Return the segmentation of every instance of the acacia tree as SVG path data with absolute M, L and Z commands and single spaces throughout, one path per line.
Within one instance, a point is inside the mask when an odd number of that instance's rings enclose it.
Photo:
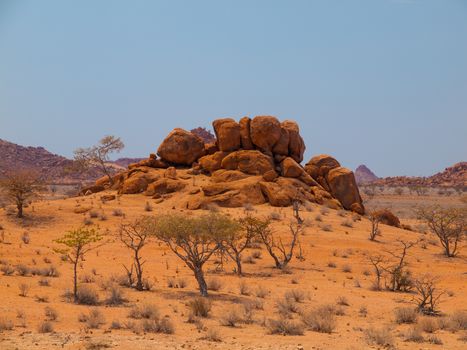
M 94 228 L 81 227 L 66 232 L 63 236 L 54 242 L 67 246 L 63 249 L 55 249 L 58 253 L 66 254 L 68 261 L 73 264 L 73 291 L 74 301 L 77 302 L 77 268 L 79 260 L 84 258 L 85 254 L 97 247 L 91 244 L 99 241 L 103 238 L 98 231 L 98 230 Z
M 9 173 L 8 173 L 4 179 L 0 180 L 0 188 L 7 199 L 16 205 L 18 218 L 24 218 L 23 209 L 27 202 L 38 196 L 43 187 L 38 175 L 34 172 L 26 170 L 21 170 Z
M 118 233 L 120 241 L 133 252 L 133 259 L 131 271 L 135 268 L 136 274 L 136 282 L 135 289 L 141 291 L 144 289 L 143 278 L 143 266 L 145 262 L 142 260 L 141 253 L 142 248 L 147 244 L 151 234 L 151 219 L 148 217 L 143 217 L 130 222 L 121 224 Z M 132 280 L 131 276 L 132 274 L 128 268 L 124 265 L 125 268 L 129 277 L 130 287 L 132 284 Z
M 382 265 L 386 262 L 386 258 L 382 255 L 378 254 L 379 255 L 373 255 L 368 258 L 370 264 L 374 267 L 376 279 L 373 284 L 373 289 L 376 290 L 381 290 L 381 279 L 383 275 L 384 270 Z
M 380 220 L 380 216 L 376 210 L 369 212 L 368 216 L 371 223 L 371 228 L 369 238 L 371 241 L 375 241 L 378 234 L 379 236 L 380 232 L 379 227 Z
M 237 273 L 240 277 L 242 274 L 242 254 L 245 249 L 250 245 L 254 237 L 257 236 L 256 225 L 256 219 L 250 215 L 246 215 L 246 216 L 238 220 L 238 224 L 237 229 L 232 229 L 226 236 L 224 242 L 224 250 L 227 254 L 237 265 L 236 270 Z
M 283 239 L 274 233 L 270 225 L 270 220 L 260 220 L 258 219 L 256 223 L 256 231 L 264 244 L 269 254 L 273 259 L 275 263 L 275 267 L 282 270 L 286 267 L 293 257 L 294 248 L 298 242 L 299 235 L 302 231 L 302 225 L 295 223 L 290 223 L 289 227 L 290 233 L 288 241 L 284 243 Z
M 435 315 L 439 314 L 438 308 L 441 297 L 446 293 L 438 287 L 439 278 L 429 274 L 425 274 L 414 280 L 414 286 L 417 294 L 414 299 L 420 312 L 430 315 Z
M 108 177 L 110 184 L 113 184 L 113 180 L 111 173 L 107 164 L 110 160 L 109 155 L 115 152 L 120 152 L 124 148 L 124 144 L 121 139 L 112 135 L 109 135 L 102 138 L 97 145 L 87 148 L 79 148 L 74 151 L 74 160 L 79 169 L 87 169 L 93 166 L 98 166 L 104 175 Z
M 397 242 L 401 245 L 401 250 L 398 252 L 394 252 L 391 250 L 385 250 L 385 252 L 389 254 L 396 259 L 395 263 L 388 266 L 383 266 L 383 270 L 389 274 L 390 278 L 390 285 L 387 287 L 392 291 L 400 291 L 407 292 L 411 290 L 413 286 L 413 282 L 411 278 L 411 274 L 409 270 L 406 269 L 407 265 L 406 259 L 408 254 L 409 250 L 420 242 L 418 240 L 414 241 L 405 241 L 401 239 L 397 239 Z
M 419 218 L 426 222 L 431 230 L 438 238 L 444 250 L 444 254 L 448 257 L 455 257 L 458 253 L 459 247 L 461 243 L 467 236 L 467 226 L 466 222 L 467 216 L 467 210 L 464 208 L 452 208 L 444 209 L 439 206 L 427 208 L 422 208 L 418 210 L 418 214 Z
M 202 296 L 207 296 L 208 292 L 203 269 L 204 265 L 218 250 L 222 248 L 225 238 L 237 229 L 234 221 L 228 217 L 222 214 L 210 213 L 210 214 L 198 217 L 191 217 L 179 214 L 170 214 L 159 216 L 154 223 L 153 233 L 155 237 L 166 244 L 172 252 L 182 260 L 193 272 L 199 286 L 199 291 Z

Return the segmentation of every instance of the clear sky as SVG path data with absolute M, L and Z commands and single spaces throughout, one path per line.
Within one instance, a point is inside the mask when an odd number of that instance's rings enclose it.
M 214 118 L 270 115 L 299 121 L 307 147 L 306 160 L 315 154 L 329 153 L 351 169 L 364 162 L 378 175 L 430 175 L 456 162 L 467 159 L 467 0 L 250 0 L 122 1 L 112 0 L 48 1 L 0 0 L 0 138 L 25 145 L 41 145 L 55 153 L 71 156 L 76 147 L 91 145 L 107 133 L 121 136 L 127 146 L 121 156 L 146 156 L 155 150 L 165 135 L 174 127 L 189 129 L 198 126 L 210 127 Z

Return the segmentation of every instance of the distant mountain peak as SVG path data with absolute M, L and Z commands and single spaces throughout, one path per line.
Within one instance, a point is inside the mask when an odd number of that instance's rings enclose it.
M 373 182 L 379 179 L 366 165 L 362 164 L 363 165 L 359 165 L 355 171 L 355 177 L 358 184 L 362 184 L 369 183 Z

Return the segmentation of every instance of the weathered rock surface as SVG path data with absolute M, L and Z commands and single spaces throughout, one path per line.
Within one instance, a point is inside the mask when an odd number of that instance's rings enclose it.
M 246 204 L 261 204 L 267 202 L 274 206 L 289 206 L 295 201 L 325 204 L 334 209 L 344 208 L 363 214 L 364 209 L 354 175 L 350 170 L 343 168 L 337 160 L 328 155 L 319 155 L 314 157 L 303 167 L 300 163 L 303 159 L 305 146 L 296 122 L 288 120 L 281 123 L 273 116 L 259 116 L 252 119 L 245 117 L 238 122 L 230 118 L 218 119 L 213 122 L 216 138 L 215 143 L 206 143 L 197 136 L 182 129 L 174 129 L 162 143 L 158 150 L 160 160 L 153 154 L 148 158 L 130 166 L 128 171 L 120 174 L 114 185 L 122 193 L 141 193 L 166 200 L 176 192 L 181 192 L 188 209 L 206 208 L 212 204 L 228 207 L 240 207 Z M 97 190 L 110 187 L 106 180 L 99 180 Z M 193 166 L 188 171 L 179 173 L 179 168 L 188 165 Z M 202 176 L 201 181 L 198 185 L 196 176 Z
M 230 118 L 225 118 L 223 119 L 218 119 L 213 122 L 213 126 L 217 139 L 217 144 L 220 151 L 227 152 L 235 151 L 239 149 L 241 145 L 240 132 L 240 125 L 234 120 Z
M 190 165 L 202 156 L 204 155 L 205 147 L 203 140 L 199 137 L 185 130 L 176 127 L 164 140 L 158 149 L 158 153 L 162 160 L 171 163 L 178 165 Z
M 272 151 L 273 147 L 279 140 L 281 136 L 281 126 L 277 118 L 270 116 L 258 116 L 253 118 L 250 124 L 250 131 L 251 139 L 254 145 L 263 152 L 272 155 Z
M 261 175 L 269 171 L 274 170 L 274 163 L 271 157 L 259 151 L 255 150 L 242 150 L 231 153 L 222 160 L 221 165 L 222 169 L 233 170 L 238 170 L 251 175 Z
M 337 199 L 338 199 L 344 208 L 350 210 L 355 203 L 363 208 L 362 204 L 362 200 L 360 196 L 353 172 L 346 168 L 342 167 L 338 167 L 330 170 L 326 178 L 328 183 L 331 190 L 331 194 Z M 363 214 L 360 209 L 355 206 L 352 208 L 361 214 Z

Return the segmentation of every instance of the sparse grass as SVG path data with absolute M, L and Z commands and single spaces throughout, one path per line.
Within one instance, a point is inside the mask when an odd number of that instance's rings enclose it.
M 330 210 L 328 207 L 324 206 L 322 206 L 320 210 L 320 213 L 324 216 L 328 214 L 329 214 Z
M 43 278 L 39 279 L 38 283 L 40 286 L 44 286 L 48 287 L 52 284 L 50 284 L 50 280 L 46 278 Z
M 153 209 L 150 203 L 148 202 L 146 202 L 145 205 L 144 210 L 147 212 L 151 212 Z
M 404 336 L 404 341 L 409 342 L 423 343 L 425 340 L 420 329 L 417 327 L 410 327 L 406 332 Z
M 0 316 L 0 332 L 11 330 L 13 330 L 14 326 L 13 322 L 9 319 L 4 316 Z
M 121 305 L 126 302 L 123 291 L 118 285 L 114 284 L 112 284 L 112 285 L 108 287 L 108 296 L 105 302 L 107 305 L 116 306 Z
M 167 286 L 170 288 L 181 288 L 181 289 L 185 288 L 188 284 L 186 279 L 179 277 L 169 277 L 167 281 Z
M 261 251 L 257 250 L 256 250 L 252 252 L 251 256 L 255 259 L 260 259 L 262 258 L 262 254 Z
M 128 317 L 135 319 L 159 319 L 159 311 L 157 307 L 155 305 L 151 304 L 145 304 L 138 306 L 138 305 L 131 308 L 128 314 Z
M 83 220 L 83 225 L 88 226 L 93 224 L 93 222 L 91 218 L 87 217 L 86 216 Z
M 323 224 L 318 227 L 320 227 L 322 231 L 328 232 L 332 232 L 333 229 L 331 224 Z
M 304 312 L 301 314 L 301 318 L 304 323 L 310 330 L 323 333 L 332 333 L 337 325 L 337 321 L 334 313 L 332 309 L 327 306 L 322 306 L 310 311 Z
M 322 222 L 323 220 L 321 215 L 319 214 L 318 213 L 315 217 L 315 221 L 318 222 Z
M 396 323 L 401 324 L 411 324 L 416 322 L 418 317 L 418 313 L 416 309 L 412 307 L 399 307 L 394 310 L 395 320 Z
M 170 320 L 170 319 L 165 317 L 161 319 L 144 319 L 142 322 L 142 328 L 144 332 L 149 333 L 156 333 L 173 334 L 175 330 L 175 328 L 173 324 Z
M 223 285 L 222 281 L 218 278 L 212 277 L 214 278 L 208 278 L 206 282 L 208 290 L 215 291 L 219 291 L 221 288 L 222 290 Z
M 239 284 L 239 292 L 241 295 L 245 295 L 247 296 L 251 294 L 251 292 L 250 288 L 245 280 L 242 280 Z
M 336 268 L 337 266 L 335 262 L 328 262 L 327 266 L 330 268 Z
M 89 274 L 83 274 L 80 279 L 81 283 L 94 283 L 95 281 L 95 280 L 94 276 L 93 276 Z
M 54 330 L 53 324 L 49 321 L 44 321 L 40 323 L 38 327 L 38 332 L 41 333 L 52 333 Z
M 89 214 L 90 218 L 98 218 L 99 214 L 99 212 L 95 210 L 91 210 L 90 212 L 89 210 Z
M 272 220 L 277 221 L 281 220 L 281 214 L 275 211 L 274 211 L 269 214 L 269 219 Z
M 342 267 L 342 271 L 345 273 L 351 273 L 352 271 L 352 267 L 350 265 L 346 264 L 345 263 Z
M 440 329 L 440 327 L 437 319 L 430 317 L 424 317 L 419 319 L 417 325 L 419 329 L 427 333 L 433 333 Z
M 431 344 L 438 345 L 443 345 L 443 344 L 442 340 L 438 337 L 434 335 L 431 335 L 426 338 L 426 342 Z
M 204 335 L 203 339 L 213 342 L 222 342 L 222 338 L 218 330 L 214 328 L 209 328 L 206 332 L 205 337 Z
M 122 329 L 122 325 L 119 320 L 113 320 L 110 325 L 110 329 L 117 330 Z
M 77 294 L 76 303 L 83 305 L 97 305 L 99 302 L 99 296 L 96 290 L 92 287 L 88 285 L 80 285 L 77 291 Z
M 100 328 L 101 325 L 105 324 L 105 318 L 103 314 L 99 309 L 95 308 L 94 308 L 90 310 L 86 320 L 86 326 L 90 329 L 96 329 Z
M 343 220 L 341 223 L 341 226 L 348 227 L 348 228 L 352 228 L 353 226 L 353 221 L 349 219 L 345 219 L 347 220 Z
M 35 298 L 36 301 L 42 303 L 48 303 L 49 301 L 49 297 L 45 295 L 36 295 Z
M 191 315 L 197 317 L 201 317 L 205 318 L 208 317 L 212 306 L 209 300 L 206 299 L 201 297 L 196 297 L 188 302 L 187 305 L 189 307 Z
M 463 330 L 467 330 L 467 312 L 463 311 L 458 311 L 449 316 L 448 320 L 450 329 L 453 331 Z
M 269 294 L 269 290 L 265 287 L 261 285 L 256 289 L 255 294 L 258 298 L 267 298 L 265 297 Z
M 364 331 L 365 336 L 367 341 L 369 344 L 392 348 L 394 345 L 394 339 L 390 329 L 387 327 L 377 328 L 373 328 L 373 327 Z
M 280 314 L 281 314 L 286 317 L 287 315 L 289 318 L 292 313 L 297 313 L 299 312 L 299 308 L 297 304 L 293 299 L 283 298 L 284 299 L 280 299 L 276 302 L 276 306 Z
M 223 313 L 223 315 L 220 319 L 220 324 L 224 326 L 232 327 L 236 327 L 238 323 L 239 323 L 243 320 L 242 319 L 239 313 L 236 309 L 232 309 Z
M 124 216 L 124 215 L 123 211 L 119 208 L 116 208 L 112 210 L 112 215 L 115 216 L 120 217 Z
M 44 312 L 47 320 L 50 321 L 56 321 L 58 318 L 58 312 L 53 308 L 49 306 L 47 306 L 46 308 L 45 306 Z
M 29 285 L 25 283 L 20 283 L 18 287 L 19 287 L 19 295 L 23 297 L 27 297 L 28 293 L 29 293 L 30 287 Z
M 269 319 L 266 323 L 266 325 L 270 333 L 270 334 L 291 335 L 304 335 L 304 325 L 300 322 L 281 318 L 279 319 Z
M 348 306 L 350 305 L 346 297 L 344 296 L 339 296 L 336 301 L 336 304 L 342 306 Z
M 6 265 L 2 265 L 2 267 L 0 269 L 5 276 L 10 276 L 15 272 L 15 268 L 12 266 L 8 264 L 4 264 Z
M 285 293 L 285 297 L 286 299 L 290 299 L 298 303 L 301 303 L 305 301 L 306 298 L 307 300 L 308 295 L 302 290 L 296 289 L 292 289 L 294 290 L 290 290 Z
M 22 240 L 24 244 L 29 244 L 30 242 L 30 236 L 28 232 L 24 232 L 21 237 L 21 241 Z

